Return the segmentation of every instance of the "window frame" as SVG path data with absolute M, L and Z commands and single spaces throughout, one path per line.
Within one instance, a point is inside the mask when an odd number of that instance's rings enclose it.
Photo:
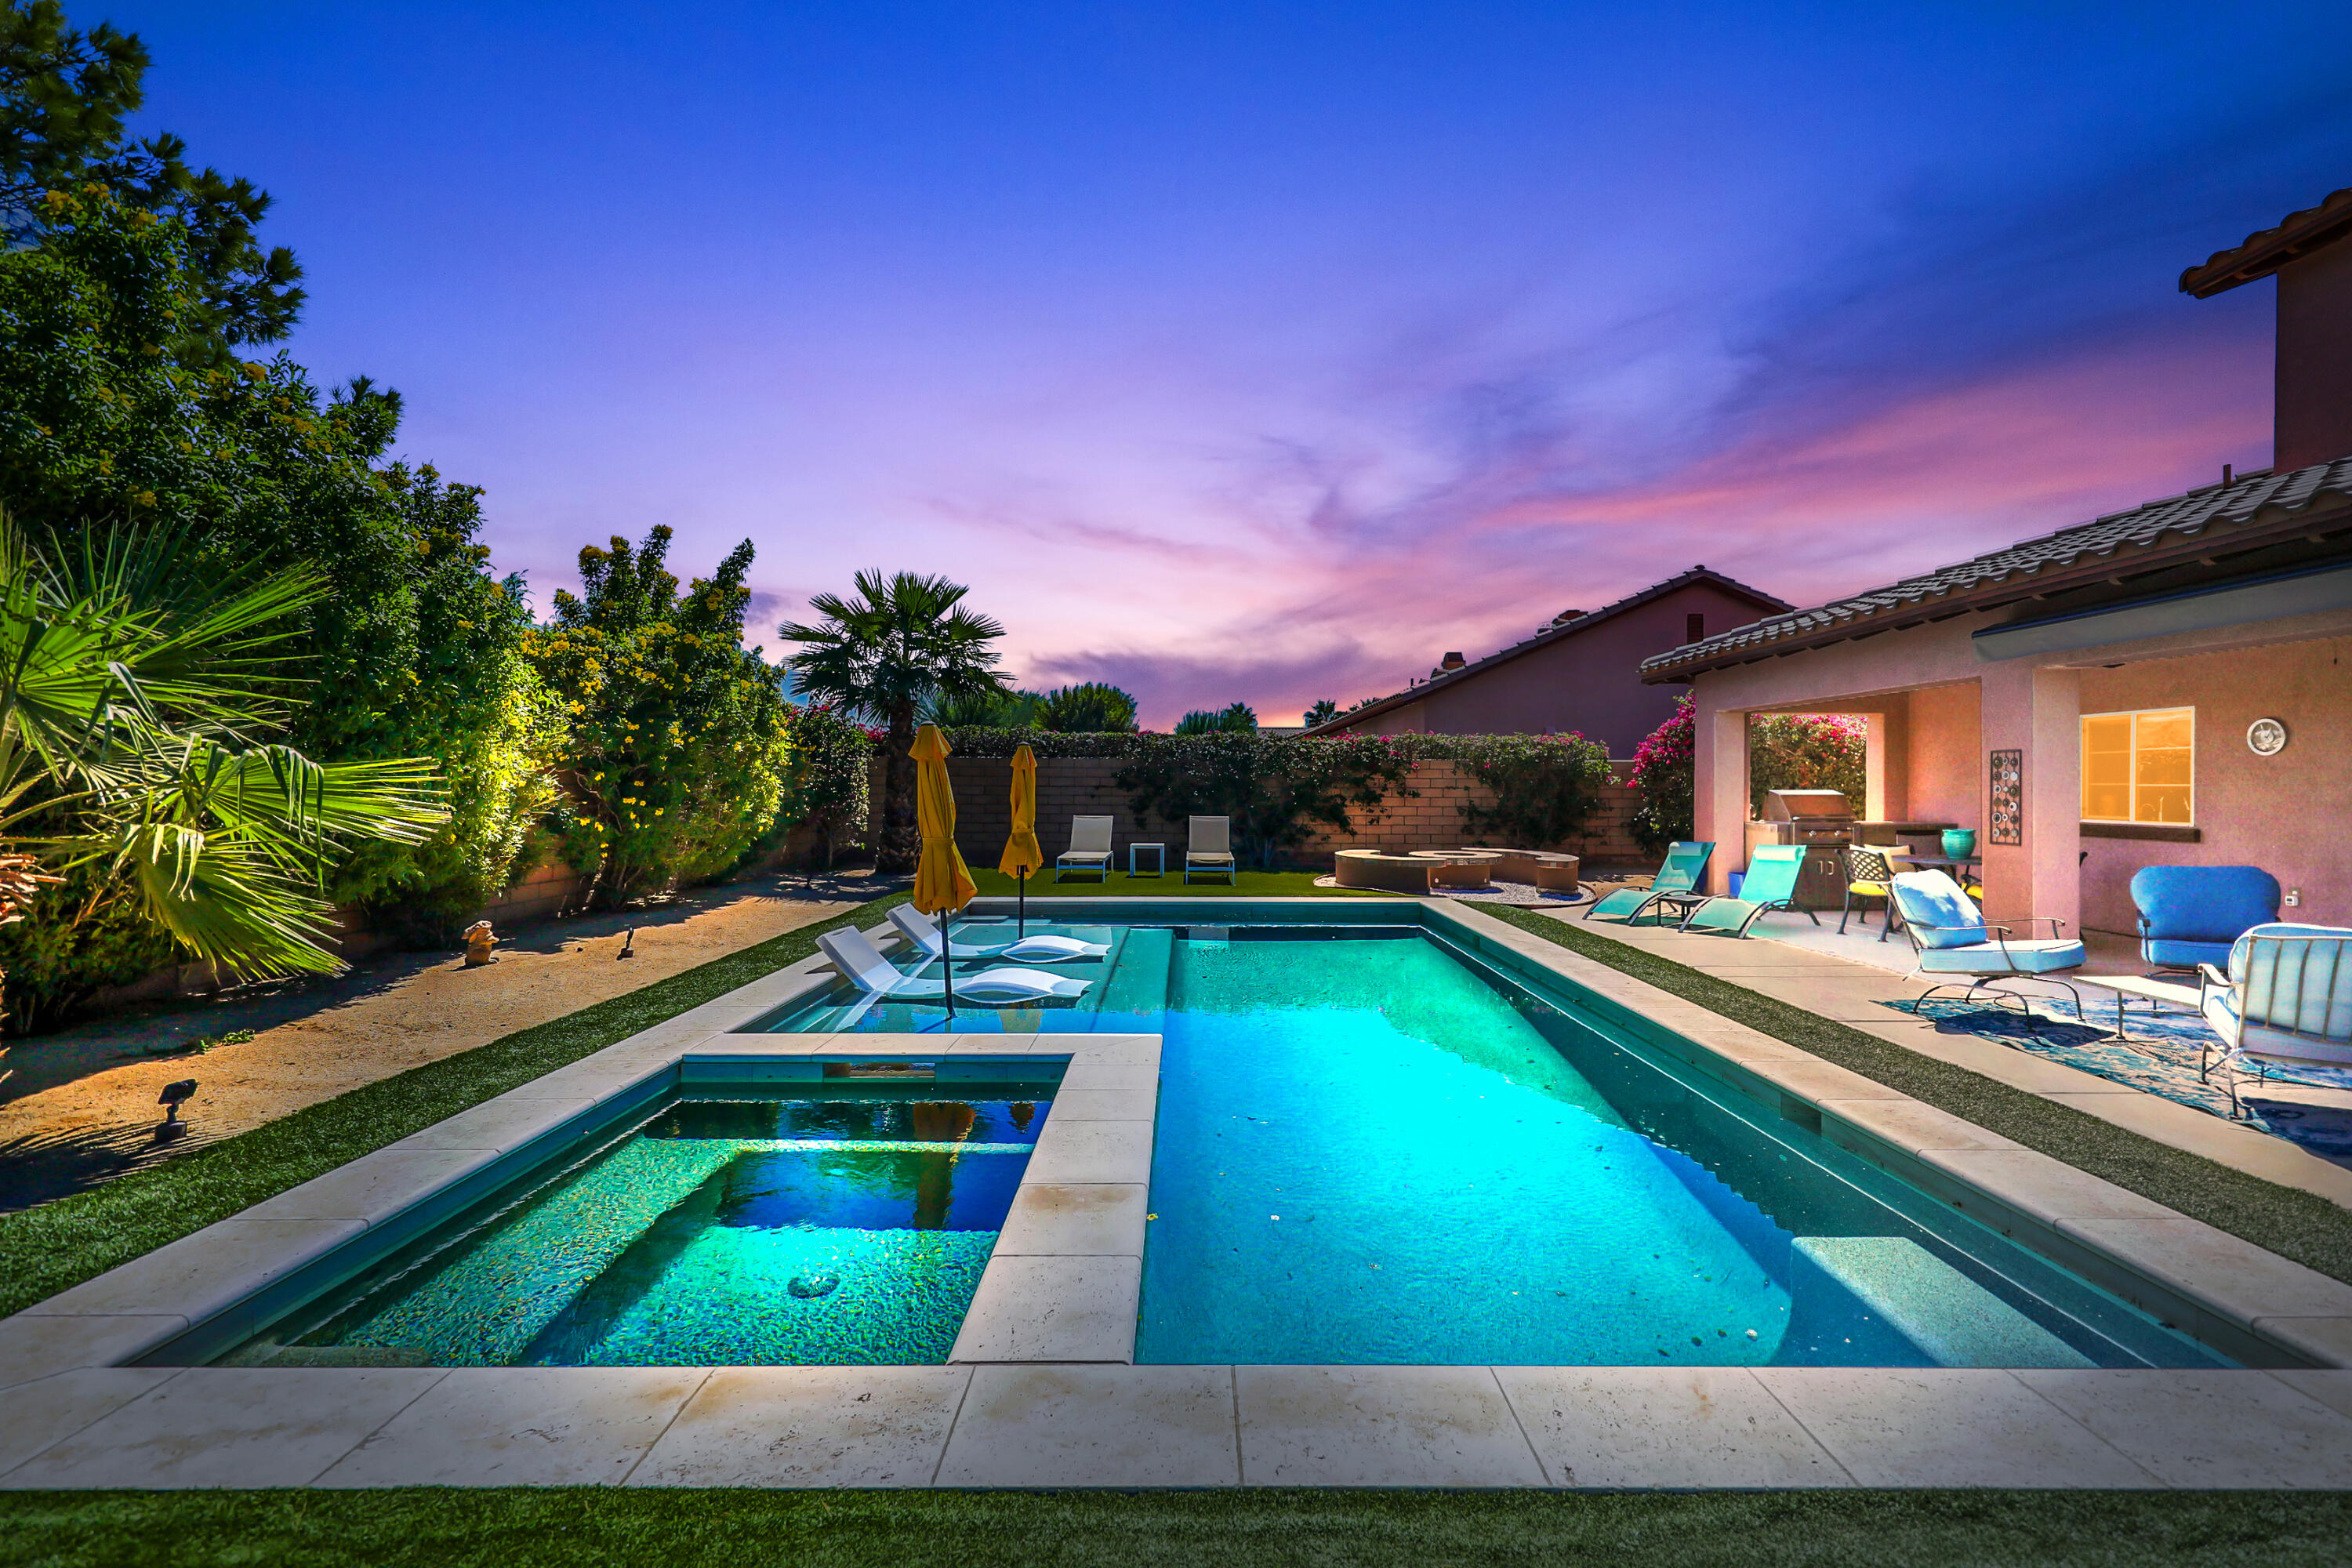
M 2079 713 L 2077 730 L 2078 761 L 2078 811 L 2081 823 L 2104 826 L 2195 830 L 2197 826 L 2198 789 L 2196 782 L 2198 745 L 2197 708 L 2193 705 L 2175 705 L 2158 708 Z M 2185 714 L 2189 726 L 2189 814 L 2186 822 L 2173 823 L 2143 819 L 2137 816 L 2139 798 L 2137 720 L 2144 717 L 2168 717 Z M 2127 755 L 2130 760 L 2130 817 L 2102 817 L 2087 814 L 2088 773 L 2087 725 L 2095 719 L 2132 719 L 2132 744 Z

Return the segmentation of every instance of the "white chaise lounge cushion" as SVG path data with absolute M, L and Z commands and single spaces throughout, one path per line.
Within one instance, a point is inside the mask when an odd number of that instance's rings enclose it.
M 1059 934 L 1042 933 L 1014 941 L 969 944 L 957 940 L 953 950 L 956 956 L 966 958 L 1000 955 L 1019 963 L 1056 963 L 1107 956 L 1108 944 L 1091 943 Z M 938 924 L 930 916 L 906 904 L 891 910 L 889 919 L 912 942 L 932 956 L 939 954 L 940 938 Z
M 940 980 L 898 973 L 863 931 L 846 928 L 820 935 L 819 945 L 835 966 L 858 988 L 881 996 L 900 999 L 943 997 L 944 986 Z M 1000 967 L 956 979 L 954 991 L 959 1000 L 1009 1003 L 1051 997 L 1073 998 L 1082 994 L 1092 982 L 1023 968 Z

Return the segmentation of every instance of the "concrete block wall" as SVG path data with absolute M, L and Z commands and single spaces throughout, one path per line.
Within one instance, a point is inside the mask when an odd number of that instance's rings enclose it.
M 1413 795 L 1394 794 L 1379 806 L 1351 813 L 1352 834 L 1320 833 L 1293 856 L 1301 867 L 1326 866 L 1332 850 L 1348 847 L 1394 850 L 1454 847 L 1469 841 L 1461 809 L 1469 799 L 1491 797 L 1449 761 L 1427 760 L 1415 763 L 1409 783 Z M 1183 821 L 1138 820 L 1129 794 L 1116 784 L 1120 758 L 1040 758 L 1036 831 L 1048 864 L 1067 847 L 1073 816 L 1107 815 L 1114 816 L 1114 861 L 1123 870 L 1129 844 L 1140 840 L 1165 843 L 1173 864 L 1180 862 L 1187 831 Z M 993 868 L 1010 832 L 1011 763 L 1000 759 L 950 757 L 949 766 L 958 805 L 958 844 L 969 865 Z M 1597 862 L 1639 862 L 1644 858 L 1629 834 L 1634 798 L 1624 780 L 1631 762 L 1613 763 L 1620 782 L 1609 787 L 1586 835 L 1557 847 Z

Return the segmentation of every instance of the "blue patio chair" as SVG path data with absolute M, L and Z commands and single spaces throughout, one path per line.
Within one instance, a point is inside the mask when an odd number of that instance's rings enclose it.
M 2233 943 L 2245 931 L 2277 921 L 2281 896 L 2280 883 L 2269 873 L 2252 866 L 2148 866 L 2135 872 L 2130 883 L 2144 961 L 2160 970 L 2196 971 L 2202 965 L 2223 965 L 2231 960 Z
M 2079 993 L 2057 973 L 2081 967 L 2087 958 L 2083 942 L 2063 937 L 2063 921 L 2047 918 L 1989 922 L 1960 886 L 1941 870 L 1899 872 L 1891 882 L 1892 894 L 1915 952 L 1915 974 L 1967 977 L 1963 1002 L 1984 993 L 2016 1000 L 2030 1026 L 2037 1027 L 2026 996 L 1991 982 L 2033 980 L 2063 987 L 2074 1001 L 2077 1017 L 2084 1016 Z M 2050 939 L 2015 939 L 2010 934 L 2015 926 L 2052 928 Z M 1922 1003 L 1952 984 L 1940 981 L 1918 1000 Z
M 1794 901 L 1798 879 L 1809 851 L 1805 846 L 1759 846 L 1754 852 L 1736 896 L 1714 898 L 1690 910 L 1680 930 L 1713 931 L 1744 939 L 1762 914 L 1775 910 L 1796 910 L 1799 907 Z M 1817 914 L 1804 910 L 1815 925 L 1821 924 Z
M 1688 841 L 1671 844 L 1665 860 L 1648 889 L 1620 889 L 1597 900 L 1585 915 L 1586 921 L 1605 914 L 1630 925 L 1650 910 L 1663 895 L 1695 891 L 1715 846 L 1712 841 Z
M 2344 1087 L 2352 1075 L 2352 929 L 2267 922 L 2241 934 L 2229 949 L 2226 971 L 2210 963 L 2200 964 L 2200 1011 L 2220 1038 L 2233 1116 L 2239 1113 L 2238 1081 L 2242 1075 L 2262 1080 L 2323 1070 L 2335 1079 L 2328 1087 Z

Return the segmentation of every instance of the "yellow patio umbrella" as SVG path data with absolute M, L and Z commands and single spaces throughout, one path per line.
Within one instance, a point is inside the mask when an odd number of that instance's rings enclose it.
M 916 789 L 920 852 L 912 902 L 919 911 L 940 914 L 940 952 L 947 1011 L 952 1015 L 952 947 L 950 928 L 952 913 L 969 902 L 978 890 L 955 843 L 956 807 L 945 760 L 951 749 L 935 724 L 922 724 L 909 753 L 919 768 Z
M 1036 763 L 1030 747 L 1025 742 L 1018 747 L 1012 760 L 1011 806 L 1011 832 L 998 866 L 1001 874 L 1018 877 L 1017 935 L 1025 935 L 1025 876 L 1044 867 L 1042 852 L 1034 833 Z

